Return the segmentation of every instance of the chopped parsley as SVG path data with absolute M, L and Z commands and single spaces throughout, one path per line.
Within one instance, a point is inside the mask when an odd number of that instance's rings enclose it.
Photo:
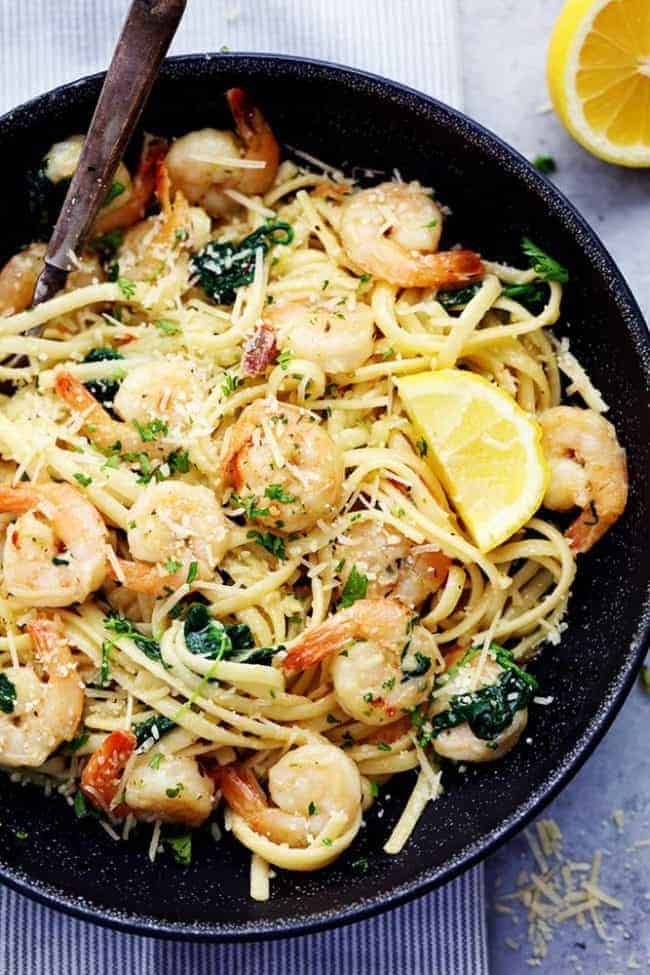
M 238 508 L 243 508 L 246 518 L 250 520 L 260 517 L 264 517 L 270 515 L 270 509 L 267 507 L 259 507 L 257 499 L 253 494 L 246 497 L 241 497 L 233 493 L 230 500 Z
M 262 533 L 256 530 L 249 530 L 246 537 L 253 540 L 271 554 L 280 560 L 286 560 L 286 553 L 285 542 L 283 538 L 270 532 L 266 532 Z
M 520 302 L 525 305 L 531 305 L 543 303 L 545 299 L 545 290 L 543 286 L 538 283 L 526 283 L 528 284 L 509 285 L 505 286 L 502 292 L 504 296 Z
M 316 804 L 312 801 L 309 803 L 308 810 L 308 814 L 311 816 L 316 814 L 317 810 Z
M 164 756 L 162 752 L 155 752 L 148 763 L 151 769 L 158 770 Z
M 181 562 L 171 557 L 168 557 L 164 564 L 164 567 L 167 573 L 171 575 L 178 571 L 181 568 L 182 564 Z
M 192 835 L 189 830 L 188 832 L 172 837 L 164 837 L 164 844 L 169 848 L 173 858 L 176 863 L 183 866 L 189 866 L 192 861 Z
M 224 374 L 221 386 L 222 393 L 224 397 L 228 397 L 234 393 L 240 384 L 240 379 L 226 371 Z
M 293 227 L 286 223 L 278 221 L 267 223 L 250 234 L 238 243 L 230 241 L 219 243 L 213 240 L 191 257 L 191 273 L 198 276 L 199 283 L 208 297 L 219 304 L 234 304 L 238 288 L 250 283 L 254 278 L 257 251 L 262 250 L 262 256 L 266 256 L 271 246 L 276 244 L 289 245 L 294 237 Z
M 650 694 L 650 666 L 644 665 L 641 670 L 640 675 L 640 682 L 643 689 L 646 693 Z
M 392 750 L 390 744 L 389 744 L 385 742 L 378 742 L 376 746 L 378 750 L 386 752 Z
M 356 565 L 353 565 L 343 588 L 339 602 L 338 608 L 346 608 L 350 606 L 359 599 L 365 598 L 368 584 L 368 578 L 364 575 L 358 572 Z
M 379 783 L 375 780 L 370 780 L 370 793 L 373 798 L 377 798 L 379 795 Z
M 0 673 L 0 711 L 6 714 L 11 714 L 14 710 L 17 693 L 15 686 L 5 673 Z
M 86 798 L 84 794 L 81 790 L 77 790 L 73 803 L 73 807 L 75 814 L 78 819 L 84 818 L 89 812 Z
M 196 578 L 198 573 L 198 564 L 196 561 L 192 561 L 189 566 L 186 580 L 188 585 L 192 585 Z
M 182 333 L 182 329 L 174 322 L 167 319 L 160 319 L 154 322 L 155 327 L 163 334 L 169 336 L 174 336 Z
M 326 837 L 322 839 L 322 845 L 327 846 L 332 846 L 333 842 L 331 838 L 327 837 Z
M 276 500 L 282 503 L 292 503 L 297 500 L 295 496 L 285 492 L 280 484 L 269 484 L 265 490 L 265 497 L 271 500 Z
M 52 564 L 59 566 L 64 565 L 70 565 L 70 560 L 59 556 L 53 556 L 52 559 Z
M 423 438 L 417 438 L 415 445 L 417 450 L 420 457 L 426 456 L 428 452 L 428 446 L 426 440 Z
M 184 789 L 183 783 L 177 783 L 177 785 L 166 789 L 165 793 L 168 798 L 176 798 L 181 795 Z
M 569 273 L 567 269 L 535 244 L 527 237 L 523 236 L 521 245 L 524 252 L 529 259 L 530 265 L 541 278 L 546 281 L 553 281 L 561 283 L 566 283 L 569 279 Z
M 352 863 L 352 866 L 358 869 L 362 874 L 367 874 L 369 870 L 369 857 L 366 855 L 359 858 Z
M 557 165 L 553 156 L 541 154 L 535 157 L 532 161 L 533 166 L 539 171 L 545 174 L 549 174 L 554 173 L 557 169 Z
M 177 449 L 167 454 L 166 463 L 170 470 L 170 474 L 181 473 L 189 473 L 189 454 L 185 451 Z
M 137 419 L 133 419 L 132 423 L 139 434 L 142 441 L 147 442 L 155 441 L 160 436 L 166 436 L 168 433 L 168 424 L 160 419 L 155 419 L 151 421 L 143 426 Z
M 292 359 L 294 355 L 293 349 L 287 348 L 280 352 L 278 356 L 277 361 L 283 371 L 287 370 Z
M 115 644 L 111 641 L 103 641 L 102 646 L 102 652 L 100 672 L 100 687 L 105 687 L 109 684 L 110 670 L 110 654 Z
M 82 486 L 85 487 L 89 486 L 92 482 L 92 477 L 79 472 L 78 472 L 73 475 L 75 480 Z
M 70 753 L 73 753 L 77 751 L 87 743 L 89 739 L 89 733 L 84 733 L 80 735 L 73 738 L 69 743 L 66 750 Z
M 92 240 L 89 245 L 90 249 L 96 252 L 102 261 L 106 261 L 112 259 L 116 254 L 123 240 L 124 234 L 122 230 L 116 228 Z
M 118 197 L 124 193 L 126 189 L 126 185 L 118 181 L 114 181 L 111 185 L 102 204 L 102 208 L 106 207 Z
M 132 299 L 134 297 L 136 289 L 136 284 L 133 280 L 123 277 L 118 277 L 117 282 L 118 286 L 124 297 L 128 300 Z

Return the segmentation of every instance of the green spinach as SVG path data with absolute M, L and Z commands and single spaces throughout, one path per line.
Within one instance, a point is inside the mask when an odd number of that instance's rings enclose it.
M 527 707 L 538 685 L 536 679 L 521 668 L 515 663 L 511 652 L 495 644 L 490 645 L 495 659 L 503 669 L 496 683 L 482 687 L 476 691 L 452 696 L 447 709 L 431 719 L 427 738 L 436 737 L 443 731 L 467 722 L 472 732 L 480 739 L 492 741 L 511 724 L 517 711 Z
M 17 693 L 15 686 L 5 673 L 0 673 L 0 711 L 10 715 L 14 710 Z
M 192 256 L 191 273 L 198 276 L 200 285 L 208 296 L 218 304 L 234 304 L 237 289 L 251 282 L 254 276 L 256 253 L 260 249 L 265 257 L 272 244 L 290 245 L 294 236 L 293 228 L 288 224 L 280 221 L 267 223 L 250 234 L 238 243 L 210 241 L 206 246 Z
M 132 639 L 137 648 L 153 661 L 163 664 L 163 660 L 158 642 L 151 637 L 146 636 L 138 631 L 129 620 L 112 610 L 104 620 L 105 627 L 119 636 L 126 636 Z
M 274 656 L 283 647 L 255 648 L 251 632 L 247 624 L 224 624 L 211 617 L 206 606 L 201 603 L 192 603 L 188 609 L 184 627 L 185 642 L 190 652 L 215 660 L 227 660 L 235 662 L 253 664 L 269 664 Z
M 112 403 L 119 389 L 120 383 L 115 379 L 102 379 L 90 380 L 84 384 L 96 400 L 103 404 Z M 87 363 L 93 363 L 102 361 L 119 360 L 125 359 L 122 353 L 117 350 L 110 347 L 99 347 L 90 350 L 85 356 L 83 361 Z

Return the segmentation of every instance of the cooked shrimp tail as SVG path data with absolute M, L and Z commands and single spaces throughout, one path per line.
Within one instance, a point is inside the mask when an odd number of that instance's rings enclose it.
M 339 822 L 339 835 L 359 823 L 362 793 L 360 775 L 354 762 L 337 746 L 322 740 L 287 751 L 269 770 L 268 782 L 269 798 L 265 795 L 252 771 L 241 765 L 230 765 L 220 769 L 219 782 L 226 803 L 254 832 L 278 845 L 291 848 L 307 848 L 335 817 Z M 306 860 L 296 869 L 313 869 L 323 864 Z M 271 850 L 270 861 L 282 865 L 282 853 L 278 851 L 279 860 Z M 321 860 L 323 848 L 318 844 L 316 862 Z
M 391 183 L 357 191 L 343 204 L 340 231 L 343 245 L 351 261 L 367 274 L 398 286 L 443 289 L 462 288 L 483 278 L 484 267 L 479 255 L 469 250 L 438 252 L 443 220 L 442 211 L 419 183 Z
M 540 417 L 543 434 L 543 447 L 551 471 L 551 475 L 544 503 L 551 510 L 565 511 L 578 506 L 582 511 L 565 532 L 573 552 L 583 553 L 589 550 L 621 516 L 625 508 L 628 494 L 628 481 L 625 451 L 619 445 L 614 427 L 602 416 L 592 410 L 566 406 L 558 406 L 546 410 Z
M 242 157 L 247 160 L 264 162 L 264 168 L 241 171 L 237 177 L 237 187 L 241 192 L 249 194 L 258 194 L 266 192 L 273 183 L 279 166 L 280 152 L 276 138 L 262 113 L 253 103 L 245 91 L 240 88 L 232 88 L 225 93 L 235 124 L 237 134 L 242 143 L 244 151 Z
M 102 405 L 98 402 L 81 381 L 67 371 L 61 371 L 56 374 L 55 389 L 60 398 L 83 420 L 82 428 L 86 434 L 100 450 L 109 450 L 119 443 L 121 451 L 128 453 L 149 452 L 150 444 L 144 443 L 135 429 L 122 422 L 114 420 Z
M 221 770 L 220 785 L 225 801 L 236 812 L 257 832 L 279 842 L 287 842 L 293 846 L 305 846 L 308 841 L 306 821 L 302 817 L 293 816 L 272 807 L 251 770 L 242 765 L 229 765 Z
M 183 584 L 187 580 L 188 565 L 184 565 L 175 572 L 170 574 L 162 572 L 158 565 L 134 560 L 129 560 L 117 558 L 117 569 L 111 563 L 107 563 L 107 573 L 112 580 L 121 584 L 127 589 L 141 594 L 159 597 Z
M 294 642 L 282 664 L 286 672 L 305 669 L 333 656 L 331 674 L 338 703 L 352 717 L 365 724 L 376 725 L 393 721 L 425 700 L 432 685 L 434 673 L 442 664 L 434 639 L 405 604 L 395 598 L 358 599 L 352 606 L 339 611 L 319 625 L 307 631 Z
M 85 766 L 81 778 L 81 789 L 91 803 L 106 813 L 118 818 L 126 816 L 129 810 L 124 803 L 112 806 L 118 793 L 127 763 L 135 750 L 137 742 L 135 735 L 128 731 L 117 730 L 110 733 L 99 748 L 94 752 Z
M 158 171 L 167 149 L 166 140 L 147 136 L 143 144 L 139 164 L 133 179 L 132 191 L 128 199 L 122 206 L 98 216 L 93 227 L 93 232 L 99 235 L 117 229 L 128 228 L 143 218 L 155 191 Z

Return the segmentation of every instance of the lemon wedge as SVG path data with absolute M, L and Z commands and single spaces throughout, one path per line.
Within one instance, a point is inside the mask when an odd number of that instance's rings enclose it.
M 650 167 L 650 0 L 569 0 L 560 14 L 551 37 L 547 63 L 548 84 L 554 108 L 574 138 L 587 149 L 603 160 L 631 167 Z
M 509 394 L 480 376 L 456 369 L 420 373 L 396 380 L 400 396 L 414 424 L 428 446 L 426 455 L 478 548 L 485 552 L 504 541 L 525 524 L 540 506 L 548 481 L 548 470 L 541 447 L 541 429 L 536 420 L 519 407 Z

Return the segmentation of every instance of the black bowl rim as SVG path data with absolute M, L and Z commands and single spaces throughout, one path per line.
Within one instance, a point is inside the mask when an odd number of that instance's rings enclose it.
M 639 626 L 626 658 L 606 697 L 569 754 L 538 790 L 508 816 L 501 826 L 465 849 L 450 863 L 406 883 L 387 894 L 372 895 L 345 908 L 315 913 L 308 919 L 265 922 L 259 918 L 235 928 L 220 923 L 193 925 L 163 921 L 144 914 L 122 913 L 71 897 L 53 886 L 27 879 L 18 872 L 0 865 L 0 881 L 21 894 L 74 917 L 128 933 L 171 940 L 218 943 L 276 939 L 323 931 L 336 925 L 352 923 L 399 906 L 450 881 L 482 860 L 532 820 L 575 776 L 607 732 L 632 687 L 650 645 L 650 586 L 638 611 Z M 408 96 L 433 107 L 479 141 L 482 149 L 508 165 L 513 176 L 523 175 L 554 212 L 560 214 L 567 233 L 580 234 L 591 255 L 597 256 L 609 275 L 609 287 L 630 333 L 648 383 L 650 378 L 650 338 L 642 312 L 627 283 L 601 239 L 562 192 L 538 172 L 524 156 L 490 130 L 453 107 L 411 87 L 376 74 L 330 61 L 260 52 L 204 52 L 167 57 L 161 71 L 163 76 L 176 65 L 191 67 L 198 62 L 217 58 L 240 64 L 244 70 L 247 63 L 313 69 L 324 79 L 370 82 L 399 96 Z M 60 99 L 68 92 L 103 79 L 105 72 L 97 72 L 61 85 L 18 105 L 0 117 L 0 131 L 12 128 L 14 114 L 27 112 L 45 98 Z

